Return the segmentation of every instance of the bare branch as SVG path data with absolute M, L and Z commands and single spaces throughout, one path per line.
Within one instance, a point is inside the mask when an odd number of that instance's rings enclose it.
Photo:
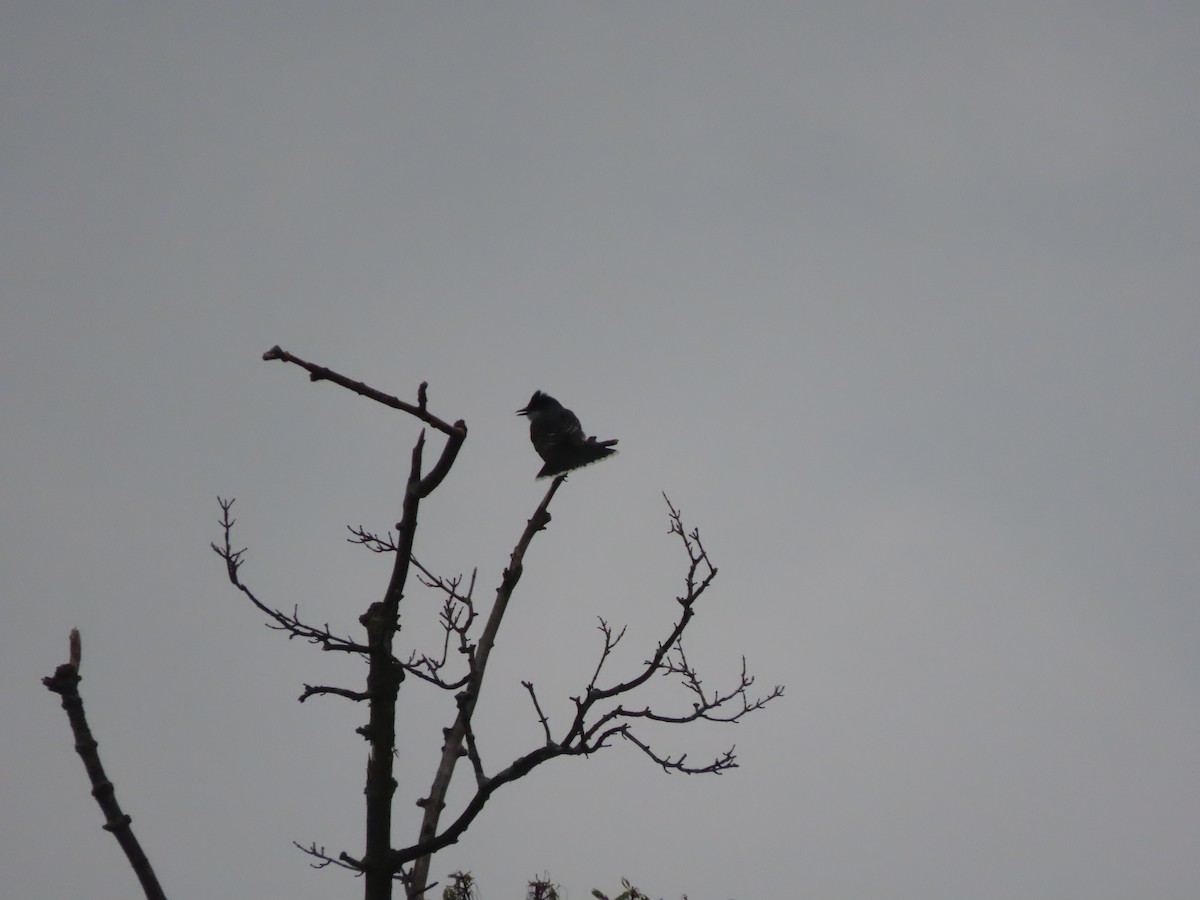
M 561 748 L 550 745 L 532 751 L 517 759 L 507 768 L 488 779 L 481 785 L 458 818 L 444 831 L 429 839 L 392 853 L 392 864 L 397 867 L 427 857 L 449 845 L 456 843 L 486 804 L 491 795 L 500 787 L 522 777 L 544 762 L 563 754 Z M 429 807 L 428 799 L 421 805 Z
M 261 603 L 240 580 L 239 571 L 245 550 L 233 550 L 230 534 L 233 523 L 229 509 L 233 501 L 220 501 L 224 511 L 225 545 L 212 548 L 225 559 L 230 581 L 272 620 L 268 625 L 331 649 L 360 653 L 368 659 L 367 689 L 362 693 L 334 687 L 306 685 L 301 700 L 321 693 L 369 701 L 368 722 L 357 730 L 370 743 L 366 783 L 366 847 L 362 860 L 352 860 L 352 865 L 366 874 L 365 894 L 371 900 L 391 896 L 391 882 L 399 877 L 409 889 L 424 882 L 424 875 L 411 881 L 405 871 L 390 864 L 390 842 L 393 798 L 396 788 L 394 772 L 396 700 L 401 680 L 410 672 L 432 683 L 446 685 L 439 672 L 445 661 L 413 658 L 406 666 L 393 655 L 393 641 L 399 629 L 399 609 L 407 583 L 420 501 L 438 487 L 449 472 L 467 436 L 467 426 L 461 419 L 451 425 L 429 412 L 427 383 L 419 386 L 415 406 L 327 368 L 306 361 L 275 346 L 263 355 L 264 360 L 281 360 L 305 368 L 313 381 L 327 380 L 377 402 L 409 414 L 448 436 L 435 466 L 422 476 L 425 430 L 421 431 L 411 452 L 411 461 L 395 538 L 389 533 L 386 540 L 359 528 L 352 539 L 376 552 L 395 552 L 393 570 L 383 598 L 371 604 L 359 620 L 368 633 L 366 645 L 332 635 L 328 627 L 315 628 L 299 621 L 297 613 L 290 615 Z M 451 614 L 451 631 L 461 619 Z M 322 850 L 311 854 L 322 859 Z
M 684 675 L 683 684 L 696 695 L 695 716 L 688 719 L 701 718 L 709 721 L 729 723 L 736 722 L 748 713 L 761 708 L 768 702 L 783 694 L 784 687 L 776 685 L 768 695 L 753 700 L 749 700 L 748 689 L 754 685 L 754 678 L 748 674 L 745 656 L 742 657 L 740 678 L 737 686 L 725 693 L 713 692 L 707 695 L 695 670 L 687 661 L 681 642 L 677 646 L 678 662 L 668 658 L 663 667 L 664 673 L 669 672 Z M 714 714 L 714 710 L 723 709 L 728 703 L 738 699 L 742 701 L 741 708 L 731 714 Z M 666 717 L 657 717 L 657 721 L 675 721 Z
M 450 599 L 462 604 L 473 612 L 472 596 L 476 578 L 476 571 L 473 571 L 467 594 L 458 593 L 458 588 L 462 580 L 461 576 L 448 579 L 436 575 L 431 572 L 414 557 L 411 562 L 423 576 L 422 581 L 427 587 L 436 588 L 447 594 Z
M 440 662 L 422 654 L 413 651 L 408 661 L 400 664 L 405 672 L 412 675 L 425 682 L 443 690 L 452 691 L 460 690 L 468 684 L 470 679 L 469 672 L 454 681 L 445 680 L 437 673 L 440 667 Z
M 469 633 L 477 617 L 473 597 L 478 570 L 473 570 L 467 590 L 461 592 L 462 576 L 447 578 L 434 575 L 413 556 L 411 563 L 418 571 L 418 578 L 424 586 L 440 590 L 444 595 L 442 610 L 439 615 L 439 623 L 443 631 L 441 652 L 438 658 L 413 651 L 404 667 L 406 671 L 427 682 L 445 690 L 459 690 L 469 684 L 474 657 L 475 645 L 469 640 Z M 458 653 L 467 656 L 468 671 L 454 681 L 441 674 L 448 661 L 450 644 L 456 638 Z M 360 529 L 358 533 L 367 534 Z M 360 544 L 366 541 L 356 540 Z
M 472 764 L 477 784 L 483 784 L 486 780 L 481 758 L 478 750 L 475 735 L 471 722 L 468 718 L 464 724 L 464 738 L 465 752 Z
M 231 532 L 236 520 L 231 518 L 231 509 L 235 499 L 227 500 L 217 497 L 224 516 L 220 522 L 224 532 L 224 545 L 210 544 L 213 550 L 225 560 L 229 579 L 257 608 L 275 623 L 268 622 L 266 626 L 274 630 L 286 631 L 290 638 L 299 638 L 320 646 L 325 650 L 364 654 L 368 653 L 369 648 L 350 639 L 338 637 L 332 634 L 327 625 L 323 628 L 308 625 L 298 620 L 298 606 L 290 615 L 265 604 L 240 580 L 239 570 L 244 561 L 245 548 L 236 551 L 232 551 Z
M 547 744 L 553 743 L 548 719 L 541 707 L 535 691 L 533 683 L 529 681 L 521 681 L 522 685 L 526 688 L 530 696 L 538 716 L 538 719 L 543 729 Z
M 460 420 L 451 425 L 429 412 L 426 407 L 426 395 L 427 383 L 422 383 L 418 391 L 418 405 L 412 405 L 368 386 L 364 383 L 352 380 L 330 369 L 305 361 L 282 349 L 277 344 L 263 354 L 263 361 L 280 360 L 295 364 L 307 370 L 312 381 L 327 380 L 377 402 L 412 415 L 452 438 L 459 437 L 459 445 L 466 436 L 466 424 Z M 421 495 L 426 496 L 435 484 Z M 443 471 L 437 481 L 445 476 Z
M 364 873 L 364 867 L 361 861 L 354 859 L 344 852 L 336 858 L 328 855 L 324 847 L 319 847 L 314 843 L 307 848 L 294 840 L 292 844 L 304 853 L 317 859 L 318 862 L 309 864 L 313 869 L 322 869 L 332 865 L 353 871 L 360 876 Z
M 459 696 L 459 711 L 443 745 L 441 759 L 428 796 L 423 799 L 424 814 L 417 843 L 405 851 L 392 851 L 392 865 L 397 866 L 414 861 L 413 878 L 419 883 L 426 879 L 432 853 L 457 839 L 483 807 L 492 791 L 505 781 L 498 781 L 505 773 L 492 777 L 478 786 L 476 798 L 454 824 L 441 835 L 436 832 L 451 779 L 465 741 L 482 684 L 489 656 L 509 601 L 523 571 L 523 557 L 535 535 L 550 523 L 549 504 L 567 476 L 561 474 L 553 480 L 542 501 L 529 520 L 511 555 L 482 635 L 474 652 L 469 654 L 470 680 Z
M 358 692 L 343 688 L 327 686 L 317 686 L 305 684 L 303 694 L 298 698 L 299 702 L 304 702 L 310 697 L 318 695 L 329 695 L 340 696 L 358 702 L 370 699 L 369 693 L 363 692 Z
M 393 851 L 392 864 L 398 867 L 416 860 L 414 871 L 432 854 L 458 841 L 494 792 L 507 783 L 519 779 L 548 760 L 563 756 L 587 755 L 609 746 L 616 737 L 629 742 L 667 772 L 690 774 L 719 774 L 738 766 L 733 746 L 704 765 L 688 765 L 686 753 L 676 757 L 659 753 L 632 731 L 632 720 L 682 725 L 701 720 L 732 723 L 783 694 L 783 686 L 776 686 L 768 695 L 751 700 L 747 692 L 754 682 L 743 661 L 741 676 L 735 686 L 725 691 L 705 692 L 701 679 L 683 651 L 680 640 L 694 613 L 694 604 L 712 582 L 717 570 L 710 562 L 697 530 L 685 531 L 680 512 L 667 501 L 671 518 L 671 533 L 679 535 L 689 559 L 684 594 L 677 598 L 682 613 L 666 638 L 632 678 L 605 689 L 595 688 L 602 668 L 625 633 L 624 629 L 617 633 L 601 618 L 599 628 L 605 639 L 600 659 L 583 696 L 573 698 L 577 711 L 563 738 L 556 743 L 531 681 L 521 682 L 529 693 L 546 739 L 546 744 L 514 760 L 505 770 L 478 782 L 476 792 L 452 824 L 440 833 L 436 832 L 437 815 L 429 816 L 432 807 L 439 813 L 444 805 L 444 794 L 434 794 L 417 804 L 426 808 L 426 823 L 434 822 L 434 830 L 422 829 L 421 839 L 413 846 Z M 693 696 L 692 711 L 678 715 L 659 713 L 649 707 L 631 710 L 620 704 L 602 711 L 602 702 L 631 692 L 656 674 L 682 675 L 683 685 Z M 473 679 L 467 696 L 460 695 L 460 723 L 466 709 L 473 708 L 478 682 Z M 448 732 L 443 755 L 459 747 L 454 729 Z M 724 711 L 726 706 L 740 701 L 740 707 L 732 712 Z
M 75 741 L 75 748 L 83 762 L 93 788 L 92 793 L 106 818 L 104 828 L 112 833 L 124 852 L 148 900 L 165 900 L 166 896 L 149 861 L 131 827 L 131 817 L 123 812 L 116 798 L 114 785 L 107 777 L 98 753 L 98 744 L 93 736 L 86 718 L 82 698 L 79 692 L 81 653 L 81 639 L 78 629 L 72 629 L 70 636 L 70 649 L 69 662 L 58 666 L 53 676 L 43 678 L 43 684 L 51 691 L 60 695 L 62 707 L 66 711 Z
M 399 626 L 399 608 L 407 583 L 420 502 L 424 495 L 420 488 L 425 433 L 423 429 L 410 454 L 410 467 L 403 498 L 401 519 L 397 524 L 397 541 L 392 573 L 383 599 L 372 604 L 362 621 L 367 630 L 370 648 L 367 690 L 371 695 L 368 720 L 361 732 L 370 743 L 365 791 L 366 801 L 366 844 L 363 864 L 367 874 L 365 892 L 367 900 L 390 898 L 392 881 L 403 872 L 390 864 L 393 803 L 396 786 L 394 771 L 396 740 L 396 701 L 405 670 L 393 655 L 393 641 Z M 465 424 L 460 438 L 451 436 L 450 443 L 465 437 Z
M 391 882 L 401 881 L 410 900 L 425 896 L 431 854 L 458 841 L 496 791 L 552 758 L 590 754 L 625 739 L 667 772 L 718 774 L 737 765 L 733 747 L 704 765 L 689 765 L 686 755 L 662 754 L 634 730 L 641 722 L 680 725 L 698 721 L 734 723 L 784 693 L 780 686 L 765 696 L 750 696 L 754 682 L 743 659 L 741 674 L 734 684 L 715 690 L 707 688 L 683 649 L 682 638 L 696 612 L 696 604 L 717 576 L 697 529 L 686 530 L 681 513 L 667 498 L 671 534 L 677 535 L 688 557 L 678 617 L 648 657 L 621 680 L 600 680 L 626 633 L 600 618 L 603 647 L 582 695 L 571 698 L 576 708 L 558 742 L 531 681 L 525 681 L 545 742 L 490 777 L 485 773 L 472 720 L 501 621 L 523 572 L 523 558 L 534 536 L 550 523 L 549 504 L 567 476 L 556 477 L 514 548 L 478 641 L 471 636 L 478 616 L 473 595 L 476 578 L 436 576 L 412 556 L 419 502 L 439 486 L 451 468 L 468 432 L 462 419 L 450 425 L 428 411 L 427 383 L 419 385 L 415 406 L 275 347 L 263 355 L 264 360 L 280 360 L 305 368 L 313 381 L 326 380 L 414 417 L 448 436 L 437 462 L 423 475 L 422 462 L 426 435 L 422 429 L 413 448 L 400 521 L 384 537 L 361 526 L 350 529 L 350 540 L 376 553 L 395 553 L 392 575 L 385 594 L 358 619 L 368 632 L 366 645 L 300 622 L 297 608 L 290 615 L 261 603 L 239 578 L 245 550 L 232 550 L 230 501 L 221 500 L 225 545 L 212 547 L 225 561 L 230 580 L 269 618 L 268 626 L 330 649 L 359 653 L 370 661 L 366 692 L 306 683 L 300 701 L 322 694 L 369 702 L 369 722 L 357 730 L 368 740 L 366 851 L 361 859 L 327 854 L 324 847 L 301 848 L 322 866 L 335 865 L 365 874 L 368 900 L 391 897 Z M 424 813 L 416 843 L 398 850 L 390 847 L 396 741 L 396 699 L 400 683 L 407 674 L 456 694 L 457 712 L 453 725 L 444 730 L 440 761 L 427 796 L 417 801 Z M 399 630 L 399 611 L 411 567 L 423 585 L 441 593 L 441 648 L 424 654 L 414 650 L 405 663 L 393 656 L 393 642 Z M 627 706 L 628 696 L 656 675 L 677 677 L 690 702 L 690 710 Z M 459 759 L 469 757 L 477 783 L 472 797 L 447 827 L 440 824 L 451 780 Z M 457 679 L 450 676 L 451 645 L 465 658 L 467 672 Z
M 354 537 L 347 538 L 348 542 L 364 545 L 374 553 L 395 552 L 397 548 L 392 533 L 388 532 L 386 538 L 382 538 L 371 532 L 367 531 L 360 525 L 358 528 L 348 528 Z
M 429 496 L 440 484 L 448 474 L 466 438 L 466 425 L 462 420 L 458 420 L 451 431 L 438 461 L 425 477 L 421 479 L 416 488 L 418 495 L 423 498 Z
M 599 618 L 599 629 L 604 637 L 604 646 L 602 652 L 592 676 L 588 684 L 588 693 L 593 692 L 600 673 L 605 663 L 626 632 L 626 627 L 622 627 L 621 631 L 614 636 L 611 628 L 603 618 Z
M 685 577 L 686 595 L 676 598 L 680 604 L 691 606 L 707 588 L 717 574 L 716 568 L 711 564 L 701 541 L 698 528 L 689 533 L 685 531 L 681 512 L 672 505 L 665 493 L 663 495 L 670 511 L 670 533 L 679 535 L 690 560 L 690 567 Z M 697 585 L 696 578 L 701 566 L 705 566 L 707 573 Z
M 623 728 L 619 730 L 621 736 L 639 748 L 667 772 L 678 772 L 686 774 L 720 774 L 730 769 L 738 767 L 733 747 L 714 759 L 714 761 L 704 766 L 690 766 L 686 765 L 687 754 L 683 754 L 673 760 L 668 756 L 661 756 L 651 749 L 649 745 L 636 738 L 628 728 Z

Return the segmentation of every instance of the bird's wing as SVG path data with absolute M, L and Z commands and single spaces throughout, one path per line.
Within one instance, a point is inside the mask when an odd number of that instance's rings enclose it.
M 531 440 L 541 456 L 546 459 L 548 454 L 553 454 L 570 447 L 583 443 L 585 438 L 578 418 L 570 410 L 564 409 L 552 414 L 545 414 L 532 421 L 530 426 Z
M 575 445 L 583 442 L 585 438 L 580 421 L 570 409 L 563 409 L 559 424 L 561 441 Z

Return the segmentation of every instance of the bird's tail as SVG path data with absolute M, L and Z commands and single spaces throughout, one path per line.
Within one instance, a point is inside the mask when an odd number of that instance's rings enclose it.
M 618 442 L 617 438 L 598 442 L 594 436 L 583 443 L 567 448 L 546 461 L 536 478 L 545 478 L 561 474 L 596 462 L 618 452 L 614 447 Z

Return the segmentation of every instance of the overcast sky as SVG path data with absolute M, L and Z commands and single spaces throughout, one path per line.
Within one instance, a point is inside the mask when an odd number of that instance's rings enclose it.
M 621 665 L 636 665 L 669 627 L 686 560 L 668 533 L 663 490 L 701 532 L 721 573 L 691 630 L 690 654 L 714 688 L 734 677 L 744 653 L 763 690 L 786 683 L 786 697 L 734 728 L 652 732 L 655 747 L 699 760 L 736 743 L 742 768 L 719 778 L 667 776 L 629 746 L 549 765 L 499 793 L 460 844 L 434 859 L 434 876 L 469 867 L 489 900 L 523 896 L 525 880 L 546 871 L 576 900 L 628 876 L 655 897 L 885 900 L 1194 898 L 1200 879 L 1200 297 L 1200 7 L 1193 2 L 671 3 L 121 2 L 0 2 L 0 616 L 0 893 L 12 898 L 129 898 L 137 885 L 94 804 L 62 710 L 38 681 L 66 659 L 69 628 L 83 630 L 83 695 L 110 774 L 170 897 L 357 897 L 362 886 L 344 871 L 311 871 L 291 841 L 362 853 L 363 709 L 334 698 L 295 703 L 304 682 L 362 687 L 360 667 L 266 631 L 207 546 L 219 537 L 217 495 L 235 496 L 244 577 L 266 600 L 348 633 L 386 585 L 390 561 L 345 543 L 347 524 L 385 531 L 395 522 L 417 422 L 260 356 L 274 344 L 410 400 L 425 379 L 433 412 L 471 431 L 449 481 L 423 506 L 417 556 L 446 575 L 479 568 L 480 595 L 490 599 L 510 550 L 545 489 L 519 408 L 540 387 L 575 408 L 589 433 L 620 438 L 621 455 L 570 477 L 533 549 L 495 654 L 478 727 L 485 765 L 493 772 L 543 739 L 519 680 L 531 678 L 559 727 L 596 660 L 596 616 L 630 626 Z M 402 691 L 397 846 L 410 842 L 451 704 L 410 681 Z M 405 602 L 404 647 L 429 636 L 437 599 L 413 586 Z M 658 686 L 660 703 L 689 704 Z

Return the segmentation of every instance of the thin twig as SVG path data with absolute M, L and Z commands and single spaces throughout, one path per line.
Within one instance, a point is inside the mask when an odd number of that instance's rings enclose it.
M 298 606 L 290 615 L 263 603 L 240 578 L 240 569 L 244 562 L 245 547 L 236 551 L 232 550 L 231 533 L 236 520 L 231 517 L 231 509 L 236 499 L 217 498 L 223 513 L 221 524 L 224 535 L 223 545 L 210 544 L 211 548 L 225 560 L 229 579 L 252 603 L 272 621 L 267 623 L 268 628 L 287 632 L 290 638 L 299 638 L 320 646 L 325 650 L 367 654 L 370 648 L 347 638 L 338 637 L 332 634 L 327 625 L 323 628 L 308 625 L 298 619 Z
M 553 744 L 548 718 L 542 709 L 536 694 L 534 686 L 531 681 L 521 681 L 522 685 L 526 688 L 530 696 L 539 720 L 544 732 L 547 744 Z

